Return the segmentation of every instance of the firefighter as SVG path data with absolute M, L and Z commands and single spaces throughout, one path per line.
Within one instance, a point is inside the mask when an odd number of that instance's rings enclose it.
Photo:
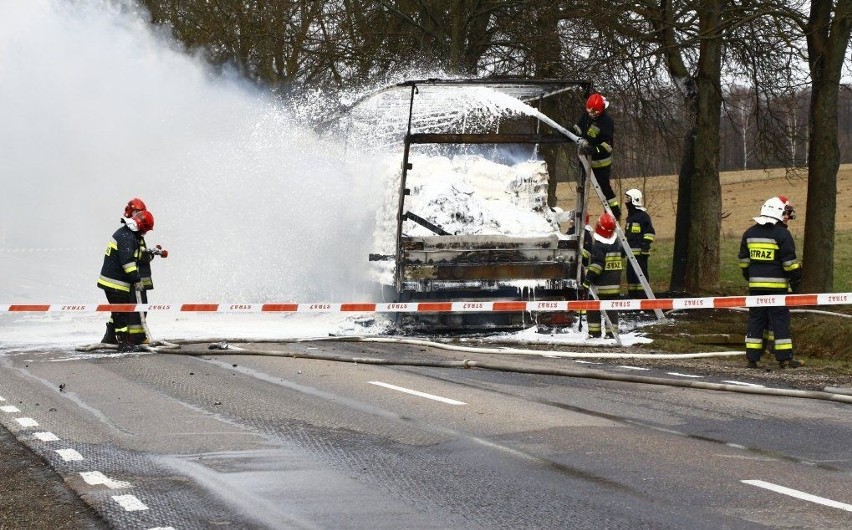
M 148 210 L 138 211 L 129 218 L 124 220 L 124 224 L 113 234 L 107 246 L 99 279 L 97 283 L 98 287 L 104 290 L 106 298 L 110 304 L 136 304 L 136 291 L 142 289 L 141 278 L 138 266 L 141 250 L 140 242 L 145 233 L 153 229 L 154 223 L 153 215 Z M 139 313 L 113 312 L 112 317 L 118 352 L 129 352 L 141 350 L 130 339 L 130 325 L 138 325 Z
M 749 296 L 771 295 L 786 295 L 789 291 L 796 292 L 801 278 L 801 265 L 797 258 L 794 240 L 784 224 L 787 204 L 778 197 L 772 197 L 762 205 L 759 216 L 754 218 L 756 224 L 744 231 L 738 257 L 742 274 L 749 284 Z M 780 368 L 797 367 L 802 364 L 793 358 L 793 347 L 790 330 L 790 312 L 786 306 L 769 307 L 750 307 L 745 342 L 745 347 L 748 367 L 756 369 L 764 348 L 763 339 L 765 329 L 770 326 L 773 334 L 773 352 Z
M 583 156 L 590 156 L 590 164 L 597 182 L 602 190 L 608 205 L 617 219 L 621 218 L 620 206 L 610 183 L 612 159 L 614 130 L 614 122 L 606 111 L 608 103 L 600 93 L 593 93 L 588 98 L 586 104 L 586 111 L 573 127 L 573 131 L 580 137 L 578 144 L 578 155 Z
M 625 228 L 625 236 L 628 244 L 637 261 L 644 276 L 649 282 L 648 262 L 655 233 L 651 218 L 643 204 L 643 196 L 641 191 L 635 188 L 625 191 L 625 205 L 627 209 L 627 214 Z M 637 274 L 631 265 L 626 270 L 628 297 L 632 299 L 639 299 L 646 298 L 646 294 Z
M 789 221 L 796 218 L 794 206 L 786 196 L 780 195 L 778 197 L 784 205 L 784 212 L 782 220 L 780 224 L 785 228 L 788 228 Z M 762 351 L 767 351 L 774 356 L 774 332 L 772 331 L 771 317 L 767 323 L 767 327 L 764 331 Z
M 613 215 L 604 212 L 598 219 L 595 227 L 588 265 L 583 283 L 583 287 L 588 290 L 594 287 L 600 300 L 611 300 L 620 298 L 621 273 L 623 268 L 622 252 L 620 246 L 616 241 L 617 236 L 616 231 L 617 222 Z M 603 330 L 600 311 L 591 311 L 587 311 L 588 332 L 590 338 L 600 338 Z M 607 314 L 614 329 L 607 330 L 605 337 L 611 339 L 618 326 L 618 313 L 610 310 Z
M 120 221 L 123 226 L 125 224 L 125 220 L 133 217 L 136 213 L 148 210 L 143 200 L 139 198 L 133 198 L 126 203 L 124 210 L 123 217 Z M 104 344 L 117 344 L 115 333 L 115 329 L 112 315 L 106 324 L 106 331 L 100 342 Z

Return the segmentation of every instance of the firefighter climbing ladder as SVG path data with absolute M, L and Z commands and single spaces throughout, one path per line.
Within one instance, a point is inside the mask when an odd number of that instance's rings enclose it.
M 645 294 L 648 299 L 654 299 L 655 297 L 651 288 L 623 233 L 620 224 L 616 222 L 616 233 L 629 262 L 641 284 Z M 590 166 L 590 162 L 588 157 L 580 157 L 582 163 L 586 174 L 586 180 L 591 183 L 606 212 L 611 215 L 614 215 L 598 183 Z M 664 320 L 665 318 L 660 308 L 654 310 L 657 320 Z M 585 204 L 580 213 L 584 219 Z
M 629 262 L 641 284 L 648 299 L 655 299 L 654 295 L 647 280 L 626 240 L 620 225 L 616 222 L 616 233 Z M 592 185 L 606 212 L 612 216 L 612 212 L 591 168 L 589 156 L 579 156 L 585 170 L 586 178 Z M 544 116 L 540 116 L 545 122 L 576 143 L 580 140 L 578 136 Z M 580 236 L 579 245 L 582 245 L 583 229 L 582 233 L 579 228 L 585 221 L 585 205 L 584 201 L 580 208 L 575 209 L 576 214 L 575 225 L 577 232 Z M 666 320 L 660 309 L 655 309 L 654 313 L 658 320 Z M 607 323 L 611 325 L 608 316 L 604 313 Z M 591 294 L 597 299 L 596 293 L 590 289 Z M 585 189 L 584 185 L 581 190 Z

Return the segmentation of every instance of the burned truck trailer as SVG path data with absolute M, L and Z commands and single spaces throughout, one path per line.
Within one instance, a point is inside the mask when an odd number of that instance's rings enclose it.
M 504 301 L 539 301 L 577 299 L 580 249 L 577 233 L 564 233 L 558 224 L 562 220 L 547 203 L 548 169 L 540 154 L 544 148 L 572 142 L 565 135 L 548 129 L 539 119 L 544 101 L 558 96 L 579 108 L 590 88 L 589 82 L 557 80 L 448 80 L 431 79 L 405 82 L 396 87 L 408 91 L 408 118 L 403 143 L 403 156 L 397 196 L 395 247 L 393 253 L 370 255 L 371 260 L 393 262 L 393 283 L 383 286 L 394 302 L 499 300 Z M 503 186 L 511 201 L 501 212 L 519 206 L 518 216 L 538 216 L 535 233 L 498 233 L 500 229 L 469 229 L 477 208 L 465 194 L 473 196 L 469 183 L 451 184 L 451 190 L 463 197 L 461 210 L 442 217 L 418 210 L 416 199 L 436 176 L 428 167 L 418 168 L 427 158 L 418 154 L 418 149 L 448 159 L 451 166 L 481 163 L 499 173 L 510 173 L 503 181 L 489 183 L 493 188 Z M 570 313 L 481 312 L 472 311 L 460 313 L 399 313 L 396 322 L 405 329 L 430 330 L 519 329 L 535 323 L 566 327 L 572 322 Z M 440 105 L 452 105 L 465 90 L 489 104 L 504 105 L 514 111 L 512 118 L 477 120 L 477 104 L 463 103 L 467 110 L 453 114 L 453 119 L 430 119 L 419 114 L 420 98 L 429 97 Z M 524 158 L 523 162 L 507 165 L 502 162 Z M 446 203 L 455 200 L 444 196 L 435 201 Z M 421 168 L 420 183 L 411 178 Z M 489 196 L 484 202 L 498 203 Z M 499 160 L 489 167 L 486 161 Z

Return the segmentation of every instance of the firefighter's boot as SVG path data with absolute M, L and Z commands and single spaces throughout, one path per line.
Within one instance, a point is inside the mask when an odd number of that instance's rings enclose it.
M 104 335 L 100 342 L 103 344 L 117 344 L 117 342 L 114 325 L 112 322 L 106 322 L 106 330 Z
M 141 347 L 133 343 L 128 332 L 116 332 L 116 337 L 118 345 L 117 351 L 121 353 L 126 353 L 143 351 Z

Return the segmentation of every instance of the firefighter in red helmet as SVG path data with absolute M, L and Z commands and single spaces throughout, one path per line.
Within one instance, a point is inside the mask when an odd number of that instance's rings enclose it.
M 135 291 L 141 288 L 141 277 L 138 266 L 141 253 L 141 241 L 145 233 L 154 228 L 154 216 L 146 210 L 141 210 L 124 219 L 123 224 L 112 236 L 107 245 L 97 286 L 104 290 L 107 299 L 110 304 L 136 304 Z M 130 326 L 138 323 L 139 313 L 112 312 L 112 320 L 116 342 L 120 352 L 140 351 L 138 347 L 133 344 L 130 335 Z
M 614 134 L 614 122 L 607 112 L 608 102 L 600 93 L 592 93 L 586 101 L 586 111 L 573 127 L 573 132 L 580 137 L 578 144 L 578 155 L 590 157 L 590 165 L 596 179 L 602 190 L 608 205 L 617 219 L 621 218 L 620 206 L 610 182 L 612 161 Z
M 591 289 L 593 285 L 600 300 L 611 300 L 620 298 L 621 275 L 623 267 L 622 252 L 621 248 L 617 241 L 617 236 L 616 232 L 617 222 L 613 215 L 604 212 L 599 218 L 596 224 L 588 265 L 583 283 L 584 288 Z M 590 338 L 601 338 L 603 329 L 600 311 L 587 311 L 588 331 Z M 617 330 L 618 322 L 618 313 L 610 310 L 607 315 L 614 328 L 606 331 L 606 338 L 612 337 Z
M 140 288 L 134 290 L 133 302 L 147 304 L 147 291 L 154 288 L 151 276 L 151 262 L 155 254 L 167 258 L 168 252 L 159 245 L 152 249 L 148 249 L 143 234 L 139 234 L 139 256 L 137 264 L 141 279 Z M 136 313 L 130 313 L 127 318 L 128 322 L 128 334 L 130 341 L 134 344 L 141 344 L 148 340 L 145 327 L 142 323 L 142 314 Z M 126 226 L 129 220 L 133 220 L 138 213 L 147 211 L 147 206 L 141 198 L 132 198 L 125 206 L 121 223 Z M 106 331 L 100 343 L 107 344 L 118 344 L 115 332 L 115 326 L 111 316 L 106 325 Z

